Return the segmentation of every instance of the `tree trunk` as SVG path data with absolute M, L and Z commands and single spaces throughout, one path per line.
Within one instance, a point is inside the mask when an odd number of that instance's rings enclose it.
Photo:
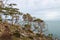
M 13 24 L 13 19 L 14 19 L 13 15 L 11 15 L 12 17 L 12 26 Z
M 40 33 L 42 36 L 43 31 L 42 30 L 42 26 L 40 22 L 38 24 L 40 27 Z
M 7 15 L 5 15 L 5 22 L 7 22 Z

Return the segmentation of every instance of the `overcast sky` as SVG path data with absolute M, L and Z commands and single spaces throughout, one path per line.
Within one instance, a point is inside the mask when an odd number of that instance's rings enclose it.
M 29 13 L 33 16 L 38 17 L 36 18 L 40 18 L 44 20 L 58 20 L 56 21 L 60 20 L 60 0 L 9 0 L 8 3 L 16 3 L 17 4 L 17 8 L 19 8 L 21 12 L 25 13 Z

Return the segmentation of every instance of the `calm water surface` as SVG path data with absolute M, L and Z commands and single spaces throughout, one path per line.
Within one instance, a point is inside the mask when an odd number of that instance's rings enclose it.
M 47 26 L 48 26 L 48 33 L 53 33 L 55 37 L 60 37 L 60 21 L 45 21 Z

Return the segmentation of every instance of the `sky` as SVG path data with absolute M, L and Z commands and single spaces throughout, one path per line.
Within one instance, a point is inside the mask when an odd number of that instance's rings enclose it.
M 18 5 L 16 7 L 20 9 L 20 11 L 24 13 L 28 13 L 32 15 L 34 17 L 35 17 L 45 20 L 56 20 L 56 21 L 60 20 L 60 0 L 8 0 L 7 3 L 16 3 Z

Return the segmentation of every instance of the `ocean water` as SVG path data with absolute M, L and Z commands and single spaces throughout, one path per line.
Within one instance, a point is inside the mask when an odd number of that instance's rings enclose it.
M 53 37 L 60 37 L 60 21 L 45 21 L 46 25 L 47 25 L 48 29 L 47 33 L 51 33 L 55 36 Z

